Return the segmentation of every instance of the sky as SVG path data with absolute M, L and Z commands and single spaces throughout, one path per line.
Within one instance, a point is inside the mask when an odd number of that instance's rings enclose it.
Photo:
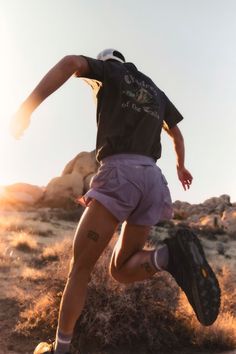
M 151 77 L 158 87 L 162 89 L 185 118 L 179 125 L 185 139 L 186 153 L 186 168 L 190 170 L 194 178 L 190 191 L 184 191 L 177 178 L 175 156 L 172 142 L 166 134 L 162 134 L 163 151 L 161 160 L 157 162 L 168 180 L 173 200 L 180 200 L 198 204 L 211 197 L 229 193 L 232 201 L 236 201 L 236 106 L 235 102 L 236 80 L 236 1 L 232 0 L 116 0 L 0 0 L 0 103 L 0 186 L 20 182 L 44 186 L 53 178 L 60 175 L 65 165 L 81 151 L 90 151 L 95 148 L 96 136 L 96 109 L 90 88 L 81 79 L 71 78 L 62 87 L 39 106 L 32 116 L 31 125 L 19 141 L 14 140 L 9 133 L 10 119 L 19 106 L 50 68 L 66 55 L 81 54 L 94 57 L 104 48 L 116 48 L 124 54 L 127 60 L 135 63 L 139 70 Z

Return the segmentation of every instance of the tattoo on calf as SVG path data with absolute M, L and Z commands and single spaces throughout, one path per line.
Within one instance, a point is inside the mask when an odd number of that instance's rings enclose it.
M 99 238 L 99 234 L 91 230 L 89 232 L 88 230 L 87 237 L 95 242 L 97 242 Z
M 143 263 L 141 265 L 142 269 L 143 267 L 144 269 L 149 275 L 153 275 L 154 271 L 153 273 L 153 269 L 151 265 L 147 262 Z

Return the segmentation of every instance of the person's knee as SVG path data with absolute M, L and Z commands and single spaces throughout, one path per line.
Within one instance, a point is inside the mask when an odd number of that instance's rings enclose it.
M 122 284 L 126 284 L 130 283 L 130 282 L 127 276 L 122 270 L 122 268 L 119 268 L 113 264 L 111 264 L 109 270 L 111 277 L 118 282 Z
M 91 273 L 93 269 L 93 266 L 88 263 L 80 261 L 81 260 L 76 260 L 73 258 L 72 257 L 70 264 L 70 266 L 68 278 L 74 278 L 85 279 L 90 280 L 91 276 Z

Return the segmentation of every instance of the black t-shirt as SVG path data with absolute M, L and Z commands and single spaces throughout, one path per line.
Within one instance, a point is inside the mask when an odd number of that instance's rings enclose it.
M 130 63 L 122 63 L 115 61 L 101 61 L 86 57 L 90 68 L 90 73 L 85 77 L 91 80 L 86 80 L 92 87 L 97 98 L 97 123 L 98 129 L 96 147 L 96 156 L 98 161 L 110 155 L 124 153 L 145 155 L 151 157 L 156 161 L 161 155 L 161 145 L 160 136 L 164 121 L 170 129 L 183 119 L 182 115 L 178 111 L 167 97 L 153 82 L 149 77 L 138 71 L 134 64 Z

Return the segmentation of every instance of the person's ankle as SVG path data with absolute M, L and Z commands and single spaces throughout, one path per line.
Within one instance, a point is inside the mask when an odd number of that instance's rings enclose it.
M 54 354 L 65 354 L 69 352 L 71 342 L 73 333 L 69 334 L 64 334 L 61 330 L 57 329 L 56 338 L 54 345 Z
M 159 271 L 166 270 L 168 266 L 169 260 L 169 255 L 168 246 L 166 245 L 163 246 L 154 250 L 151 257 L 152 263 L 156 270 Z

